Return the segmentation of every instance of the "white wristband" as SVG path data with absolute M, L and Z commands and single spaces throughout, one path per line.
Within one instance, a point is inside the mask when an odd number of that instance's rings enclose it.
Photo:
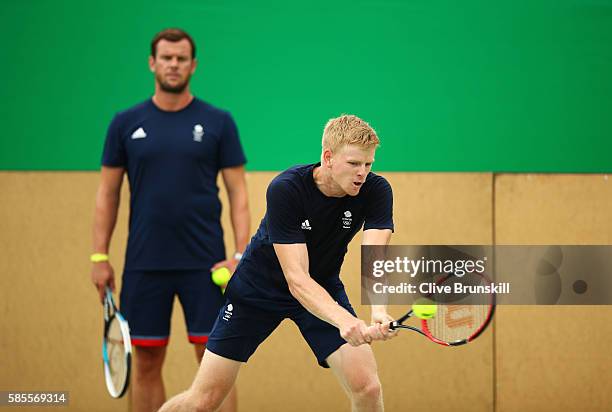
M 234 259 L 239 260 L 242 258 L 243 254 L 239 252 L 236 252 L 233 256 Z

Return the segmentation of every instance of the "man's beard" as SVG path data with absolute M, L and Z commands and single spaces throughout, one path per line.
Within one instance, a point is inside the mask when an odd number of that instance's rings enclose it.
M 158 76 L 157 80 L 160 86 L 161 90 L 168 93 L 179 94 L 183 92 L 189 84 L 190 76 L 188 76 L 186 80 L 182 83 L 180 83 L 175 85 L 171 85 L 164 81 L 162 76 Z

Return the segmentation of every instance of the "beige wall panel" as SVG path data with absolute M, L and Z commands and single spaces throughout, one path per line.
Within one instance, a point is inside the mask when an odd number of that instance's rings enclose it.
M 0 173 L 0 191 L 2 198 L 0 205 L 0 276 L 2 305 L 0 387 L 4 390 L 66 390 L 70 392 L 70 411 L 89 411 L 127 410 L 127 399 L 113 400 L 107 395 L 102 376 L 101 335 L 103 326 L 102 309 L 89 278 L 90 264 L 87 259 L 91 251 L 91 221 L 98 175 L 93 173 Z M 119 274 L 122 259 L 120 251 L 125 241 L 126 231 L 121 223 L 111 251 Z M 119 221 L 126 222 L 126 214 L 122 213 Z
M 0 262 L 3 320 L 0 341 L 2 351 L 0 387 L 25 390 L 70 390 L 72 411 L 128 410 L 127 400 L 114 401 L 106 394 L 101 375 L 100 341 L 102 314 L 89 278 L 90 265 L 87 258 L 91 251 L 91 223 L 98 175 L 94 173 L 0 173 L 0 246 L 3 254 Z M 375 344 L 388 411 L 427 407 L 442 410 L 492 410 L 492 337 L 487 333 L 472 345 L 450 349 L 435 345 L 415 334 L 405 333 L 393 341 Z M 414 244 L 491 243 L 491 174 L 411 174 L 385 173 L 394 187 L 396 233 L 391 241 L 396 244 Z M 284 322 L 243 369 L 239 381 L 239 400 L 244 411 L 311 410 L 348 410 L 348 402 L 330 372 L 318 367 L 312 354 L 291 322 Z M 196 369 L 192 346 L 187 341 L 183 317 L 176 301 L 167 360 L 164 372 L 168 394 L 178 393 L 190 384 Z M 359 305 L 359 238 L 350 247 L 342 275 L 358 313 L 367 319 L 368 309 Z M 275 173 L 250 173 L 248 177 L 253 233 L 265 211 L 265 188 Z M 127 232 L 127 190 L 124 186 L 122 206 L 111 249 L 112 260 L 119 281 Z M 234 250 L 226 205 L 223 215 L 228 252 Z M 436 391 L 424 389 L 423 382 L 435 382 Z M 402 308 L 392 308 L 398 315 Z
M 608 306 L 548 306 L 530 307 L 504 306 L 498 308 L 496 327 L 497 386 L 497 412 L 524 411 L 610 411 L 612 403 L 612 354 L 608 343 L 612 338 L 612 309 Z M 612 184 L 605 175 L 497 175 L 496 180 L 496 240 L 498 244 L 612 244 Z
M 436 345 L 412 332 L 403 332 L 397 339 L 374 345 L 388 411 L 418 410 L 422 409 L 442 411 L 491 411 L 493 404 L 493 364 L 492 333 L 488 332 L 471 344 L 455 348 L 449 348 Z M 392 244 L 489 244 L 492 240 L 491 221 L 492 175 L 475 173 L 384 173 L 394 189 L 394 218 L 396 229 L 392 239 Z M 359 282 L 358 275 L 360 270 L 359 243 L 354 241 L 351 245 L 344 272 L 344 279 L 351 275 L 351 281 L 346 281 L 351 301 L 359 302 Z M 406 307 L 390 307 L 390 313 L 400 316 Z M 369 313 L 367 307 L 358 308 L 358 313 L 366 319 Z M 432 383 L 429 391 L 423 382 Z

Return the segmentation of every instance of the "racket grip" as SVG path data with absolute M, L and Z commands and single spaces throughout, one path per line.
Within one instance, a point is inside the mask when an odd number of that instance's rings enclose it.
M 394 321 L 389 324 L 389 330 L 392 331 L 396 330 L 398 326 L 398 322 L 396 321 Z

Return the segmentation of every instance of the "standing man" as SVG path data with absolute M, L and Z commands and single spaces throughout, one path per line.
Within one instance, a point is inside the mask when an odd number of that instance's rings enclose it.
M 244 167 L 246 161 L 235 124 L 230 114 L 194 97 L 189 90 L 189 81 L 197 66 L 195 45 L 191 37 L 181 29 L 166 29 L 152 39 L 149 66 L 155 77 L 155 92 L 152 98 L 116 115 L 109 126 L 103 153 L 100 185 L 97 193 L 93 232 L 92 279 L 102 300 L 106 285 L 115 288 L 114 271 L 108 259 L 109 244 L 116 220 L 123 177 L 126 171 L 130 187 L 130 209 L 129 232 L 121 294 L 121 309 L 129 322 L 135 351 L 135 363 L 132 392 L 133 411 L 140 412 L 157 410 L 166 399 L 161 372 L 169 337 L 171 313 L 175 294 L 179 299 L 184 311 L 190 343 L 194 343 L 198 362 L 202 357 L 211 329 L 224 300 L 220 288 L 211 282 L 211 270 L 221 266 L 234 270 L 247 244 L 250 225 Z M 231 218 L 235 241 L 235 253 L 226 260 L 220 219 L 221 208 L 216 181 L 220 170 L 229 196 Z M 223 411 L 236 411 L 236 394 L 230 385 Z
M 240 368 L 285 317 L 293 319 L 321 366 L 331 368 L 350 397 L 353 411 L 383 411 L 382 392 L 373 353 L 368 343 L 393 337 L 388 325 L 392 320 L 384 306 L 372 306 L 372 326 L 357 318 L 338 275 L 349 243 L 363 225 L 363 245 L 387 245 L 393 229 L 392 212 L 392 191 L 388 182 L 382 177 L 370 172 L 379 140 L 374 130 L 359 117 L 346 115 L 328 121 L 323 134 L 321 163 L 294 167 L 278 175 L 267 189 L 267 212 L 226 290 L 227 300 L 218 317 L 197 375 L 190 389 L 167 402 L 160 411 L 216 411 L 231 389 Z

